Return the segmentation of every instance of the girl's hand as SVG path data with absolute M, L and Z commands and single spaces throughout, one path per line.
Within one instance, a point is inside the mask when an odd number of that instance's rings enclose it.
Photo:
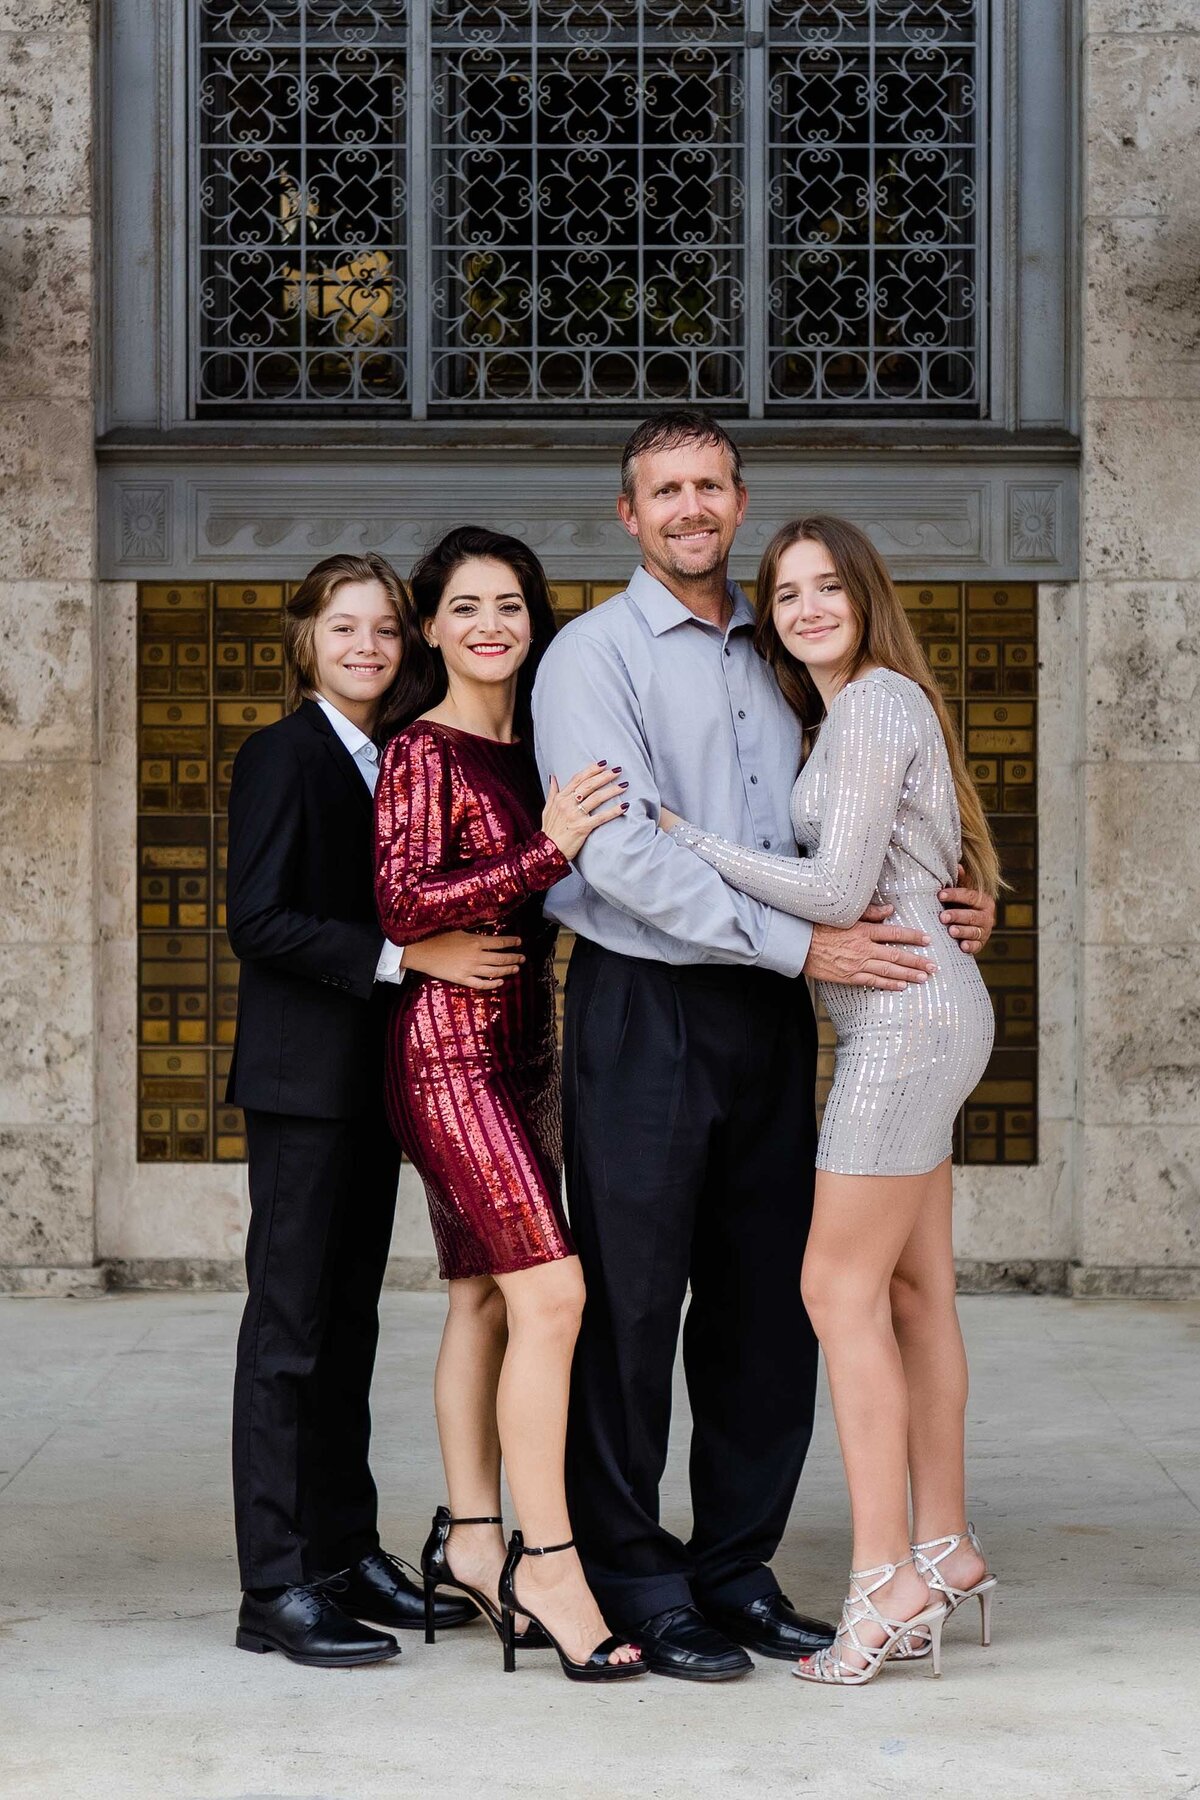
M 683 822 L 680 816 L 664 807 L 660 811 L 658 824 L 661 830 L 668 833 L 677 825 Z
M 552 775 L 542 821 L 542 829 L 568 860 L 574 860 L 592 831 L 628 811 L 628 802 L 618 800 L 629 784 L 615 779 L 621 772 L 619 767 L 609 769 L 605 763 L 593 763 L 576 775 L 561 789 L 556 778 Z
M 526 961 L 520 950 L 521 939 L 517 936 L 481 936 L 462 929 L 436 935 L 405 947 L 403 966 L 452 984 L 485 991 L 496 990 Z

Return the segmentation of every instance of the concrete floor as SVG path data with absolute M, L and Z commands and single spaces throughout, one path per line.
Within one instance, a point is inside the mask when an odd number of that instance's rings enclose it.
M 0 1794 L 31 1800 L 406 1800 L 406 1796 L 638 1796 L 640 1800 L 793 1796 L 1180 1796 L 1200 1794 L 1200 1385 L 1195 1378 L 1200 1306 L 1000 1297 L 963 1303 L 973 1367 L 972 1478 L 975 1517 L 1001 1578 L 993 1649 L 981 1650 L 965 1613 L 948 1630 L 944 1679 L 935 1683 L 925 1667 L 890 1671 L 862 1692 L 808 1690 L 771 1662 L 743 1682 L 707 1689 L 651 1677 L 612 1694 L 570 1686 L 540 1657 L 504 1677 L 494 1637 L 475 1626 L 429 1648 L 409 1637 L 401 1659 L 373 1670 L 327 1673 L 237 1653 L 231 1643 L 236 1598 L 226 1454 L 227 1407 L 239 1300 L 234 1296 L 141 1295 L 77 1301 L 0 1300 Z M 413 1556 L 441 1490 L 427 1387 L 444 1304 L 437 1294 L 388 1294 L 376 1395 L 377 1460 L 389 1548 Z M 825 1408 L 778 1571 L 796 1602 L 835 1612 L 848 1557 L 844 1499 L 828 1412 Z M 663 1510 L 683 1525 L 686 1418 L 682 1400 Z

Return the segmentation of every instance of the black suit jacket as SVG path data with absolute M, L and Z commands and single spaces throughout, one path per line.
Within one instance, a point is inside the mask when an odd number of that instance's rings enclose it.
M 376 918 L 373 877 L 373 807 L 369 788 L 317 703 L 307 699 L 296 712 L 250 736 L 236 757 L 230 793 L 227 922 L 230 944 L 241 961 L 237 1029 L 226 1102 L 253 1109 L 313 1117 L 348 1118 L 379 1110 L 382 1099 L 387 988 L 377 989 L 374 976 L 384 939 Z

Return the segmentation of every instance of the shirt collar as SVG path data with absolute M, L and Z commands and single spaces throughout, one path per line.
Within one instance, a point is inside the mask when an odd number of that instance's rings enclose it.
M 656 638 L 681 623 L 697 622 L 695 615 L 659 581 L 639 565 L 628 585 L 627 592 L 647 622 Z M 727 582 L 727 590 L 733 609 L 727 632 L 744 627 L 752 628 L 755 622 L 753 607 L 737 583 Z
M 374 760 L 377 753 L 373 740 L 321 695 L 314 695 L 315 701 L 326 717 L 334 731 L 351 756 L 357 756 L 368 748 L 372 753 L 370 760 Z

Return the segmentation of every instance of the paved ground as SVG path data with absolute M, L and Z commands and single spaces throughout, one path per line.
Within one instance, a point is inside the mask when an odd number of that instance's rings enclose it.
M 1200 1384 L 1196 1379 L 1200 1307 L 1004 1297 L 969 1300 L 963 1309 L 973 1364 L 972 1436 L 974 1513 L 1001 1579 L 993 1649 L 982 1651 L 964 1614 L 949 1628 L 943 1680 L 920 1668 L 890 1671 L 861 1693 L 807 1690 L 771 1662 L 741 1683 L 703 1689 L 653 1677 L 613 1694 L 571 1687 L 541 1658 L 504 1677 L 495 1640 L 476 1626 L 375 1670 L 319 1673 L 231 1648 L 236 1579 L 231 1547 L 225 1437 L 237 1297 L 145 1295 L 78 1301 L 0 1300 L 0 1795 L 38 1800 L 404 1800 L 413 1796 L 765 1800 L 784 1795 L 851 1796 L 1194 1796 L 1200 1794 Z M 427 1387 L 442 1310 L 440 1295 L 387 1295 L 375 1425 L 389 1547 L 413 1555 L 441 1491 Z M 837 1608 L 847 1555 L 844 1500 L 827 1410 L 778 1568 L 793 1598 L 813 1608 Z M 664 1512 L 684 1522 L 682 1398 Z

